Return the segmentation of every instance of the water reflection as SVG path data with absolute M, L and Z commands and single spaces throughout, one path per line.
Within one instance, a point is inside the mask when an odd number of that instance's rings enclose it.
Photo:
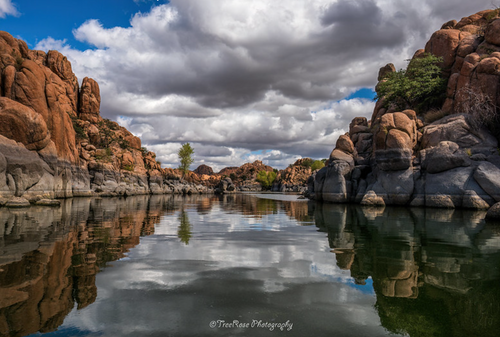
M 500 227 L 483 223 L 484 214 L 479 212 L 412 208 L 398 208 L 376 209 L 353 207 L 342 205 L 318 205 L 315 213 L 316 223 L 320 230 L 328 233 L 329 245 L 336 254 L 338 267 L 350 270 L 353 278 L 361 285 L 370 275 L 377 298 L 376 306 L 383 325 L 392 333 L 406 333 L 412 336 L 497 336 L 500 326 Z
M 180 214 L 179 217 L 179 221 L 180 223 L 178 229 L 178 236 L 181 241 L 187 245 L 189 244 L 189 241 L 192 236 L 192 230 L 191 232 L 192 227 L 187 214 L 183 209 Z
M 0 213 L 0 228 L 3 232 L 0 238 L 0 335 L 22 336 L 39 331 L 44 332 L 52 331 L 62 324 L 65 317 L 72 309 L 75 303 L 78 309 L 84 308 L 95 301 L 97 294 L 96 275 L 107 262 L 122 258 L 128 250 L 138 244 L 140 236 L 153 234 L 155 225 L 164 211 L 154 198 L 140 197 L 133 200 L 95 199 L 80 199 L 66 200 L 60 208 L 34 207 L 28 210 L 11 210 L 3 209 Z
M 67 199 L 60 208 L 32 208 L 28 210 L 0 210 L 0 336 L 25 336 L 39 331 L 50 336 L 52 331 L 65 335 L 105 336 L 178 335 L 268 336 L 281 332 L 264 329 L 211 329 L 208 323 L 214 320 L 249 322 L 256 320 L 294 323 L 287 335 L 385 336 L 392 333 L 414 336 L 497 336 L 500 323 L 500 228 L 484 223 L 481 213 L 446 210 L 394 208 L 378 209 L 264 199 L 246 195 L 209 196 L 143 196 L 124 199 Z

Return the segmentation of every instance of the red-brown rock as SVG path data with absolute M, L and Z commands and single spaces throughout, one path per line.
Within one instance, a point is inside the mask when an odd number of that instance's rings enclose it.
M 5 97 L 0 97 L 0 134 L 23 144 L 28 150 L 33 150 L 37 151 L 46 147 L 51 140 L 49 131 L 45 122 L 41 116 L 28 107 Z
M 85 77 L 82 83 L 79 100 L 79 108 L 78 110 L 80 119 L 91 121 L 89 122 L 95 123 L 99 122 L 101 118 L 99 114 L 100 110 L 100 92 L 99 87 L 96 81 L 90 78 Z
M 486 29 L 484 37 L 486 41 L 492 44 L 499 45 L 500 47 L 500 19 L 496 19 L 489 23 Z
M 198 168 L 193 171 L 195 173 L 199 175 L 213 175 L 214 173 L 213 169 L 211 167 L 204 164 L 203 164 L 199 166 L 198 167 Z
M 443 58 L 442 68 L 447 68 L 451 68 L 455 60 L 456 52 L 457 48 L 459 44 L 460 40 L 461 31 L 454 29 L 443 29 L 445 30 L 440 30 L 434 33 L 431 38 L 427 43 L 425 47 L 425 53 L 431 53 L 439 57 Z
M 341 135 L 337 140 L 335 148 L 344 152 L 351 155 L 356 151 L 353 143 L 349 137 L 350 136 L 345 135 Z

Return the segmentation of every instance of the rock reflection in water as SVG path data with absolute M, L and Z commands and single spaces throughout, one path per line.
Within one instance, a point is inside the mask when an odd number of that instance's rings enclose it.
M 140 237 L 154 234 L 154 225 L 159 223 L 161 216 L 172 214 L 179 210 L 178 238 L 187 245 L 192 235 L 188 214 L 184 209 L 184 204 L 196 204 L 199 214 L 208 214 L 216 204 L 228 212 L 232 211 L 258 217 L 275 212 L 283 205 L 274 200 L 251 198 L 240 195 L 228 195 L 215 197 L 179 196 L 139 196 L 127 199 L 109 198 L 79 198 L 64 200 L 62 206 L 57 208 L 33 207 L 27 210 L 2 209 L 0 213 L 0 335 L 23 336 L 39 331 L 43 333 L 56 330 L 76 304 L 78 309 L 83 309 L 95 301 L 97 294 L 95 275 L 108 263 L 124 257 L 129 249 L 139 244 Z M 292 217 L 307 219 L 307 203 L 300 203 L 300 208 L 287 203 L 285 212 Z
M 95 281 L 96 275 L 107 262 L 122 258 L 128 250 L 138 244 L 140 236 L 149 235 L 154 232 L 154 226 L 168 209 L 169 200 L 161 196 L 151 198 L 144 196 L 131 199 L 96 199 L 76 198 L 63 201 L 63 205 L 58 208 L 33 207 L 28 210 L 11 210 L 3 209 L 0 213 L 0 268 L 0 335 L 22 336 L 39 331 L 44 332 L 52 331 L 62 324 L 65 317 L 76 303 L 79 310 L 94 302 L 97 292 Z
M 324 205 L 318 204 L 315 211 L 316 224 L 320 230 L 328 233 L 329 245 L 336 254 L 337 264 L 340 268 L 349 270 L 358 284 L 363 284 L 370 275 L 377 298 L 377 307 L 383 326 L 393 333 L 403 333 L 415 336 L 497 336 L 500 326 L 500 227 L 484 223 L 482 212 L 415 208 L 366 208 L 343 205 Z
M 24 336 L 39 331 L 93 335 L 205 335 L 275 335 L 276 331 L 210 329 L 208 323 L 214 319 L 260 319 L 291 320 L 295 326 L 287 335 L 303 336 L 308 334 L 350 336 L 364 335 L 381 336 L 393 333 L 415 336 L 496 336 L 500 323 L 500 229 L 483 223 L 483 214 L 449 210 L 390 208 L 370 208 L 303 202 L 285 202 L 242 195 L 217 196 L 140 196 L 124 199 L 68 199 L 58 208 L 32 208 L 28 210 L 0 209 L 0 336 Z M 117 261 L 103 273 L 96 275 L 111 261 Z

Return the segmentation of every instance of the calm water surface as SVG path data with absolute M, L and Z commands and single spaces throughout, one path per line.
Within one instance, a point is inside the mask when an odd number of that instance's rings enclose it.
M 296 200 L 296 196 L 258 195 L 234 195 L 201 197 L 146 196 L 123 199 L 67 199 L 61 207 L 20 210 L 0 209 L 0 336 L 341 336 L 498 336 L 500 329 L 500 224 L 484 223 L 484 213 L 447 210 L 394 208 L 377 209 L 338 205 L 315 204 Z

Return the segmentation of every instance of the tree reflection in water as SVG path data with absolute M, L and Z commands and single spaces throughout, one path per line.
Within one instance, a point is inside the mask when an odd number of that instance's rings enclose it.
M 217 197 L 201 197 L 147 196 L 122 199 L 93 199 L 77 198 L 64 201 L 60 209 L 35 207 L 28 210 L 0 210 L 0 335 L 23 336 L 39 331 L 48 332 L 56 330 L 74 307 L 90 309 L 97 296 L 96 275 L 110 262 L 127 257 L 127 251 L 139 244 L 141 236 L 151 235 L 162 217 L 173 217 L 172 237 L 186 245 L 194 239 L 192 221 L 196 224 L 196 216 L 206 216 L 216 207 L 220 213 L 236 215 L 233 219 L 245 218 L 260 224 L 269 214 L 284 213 L 296 224 L 305 225 L 315 223 L 319 231 L 327 234 L 333 265 L 350 272 L 353 282 L 359 287 L 373 288 L 376 298 L 375 306 L 381 323 L 389 332 L 414 336 L 497 336 L 500 326 L 500 226 L 486 223 L 481 212 L 425 209 L 387 208 L 375 209 L 341 205 L 316 204 L 259 199 L 243 195 L 228 195 Z M 301 228 L 294 228 L 294 240 L 301 241 Z M 236 236 L 239 242 L 256 246 L 255 242 Z M 261 295 L 259 286 L 253 293 L 247 288 L 251 298 Z M 240 286 L 246 282 L 261 283 L 243 278 L 234 284 Z M 294 248 L 292 239 L 282 243 Z M 272 293 L 277 298 L 288 291 Z M 305 265 L 307 261 L 301 259 L 297 265 Z M 329 266 L 330 253 L 324 259 Z M 275 269 L 267 266 L 267 273 Z M 228 293 L 225 287 L 220 293 Z M 205 278 L 202 289 L 207 286 Z
M 178 237 L 184 244 L 188 245 L 189 241 L 192 236 L 192 226 L 190 222 L 189 223 L 189 218 L 187 212 L 183 209 L 182 209 L 179 215 L 179 223 L 180 223 L 178 227 Z

